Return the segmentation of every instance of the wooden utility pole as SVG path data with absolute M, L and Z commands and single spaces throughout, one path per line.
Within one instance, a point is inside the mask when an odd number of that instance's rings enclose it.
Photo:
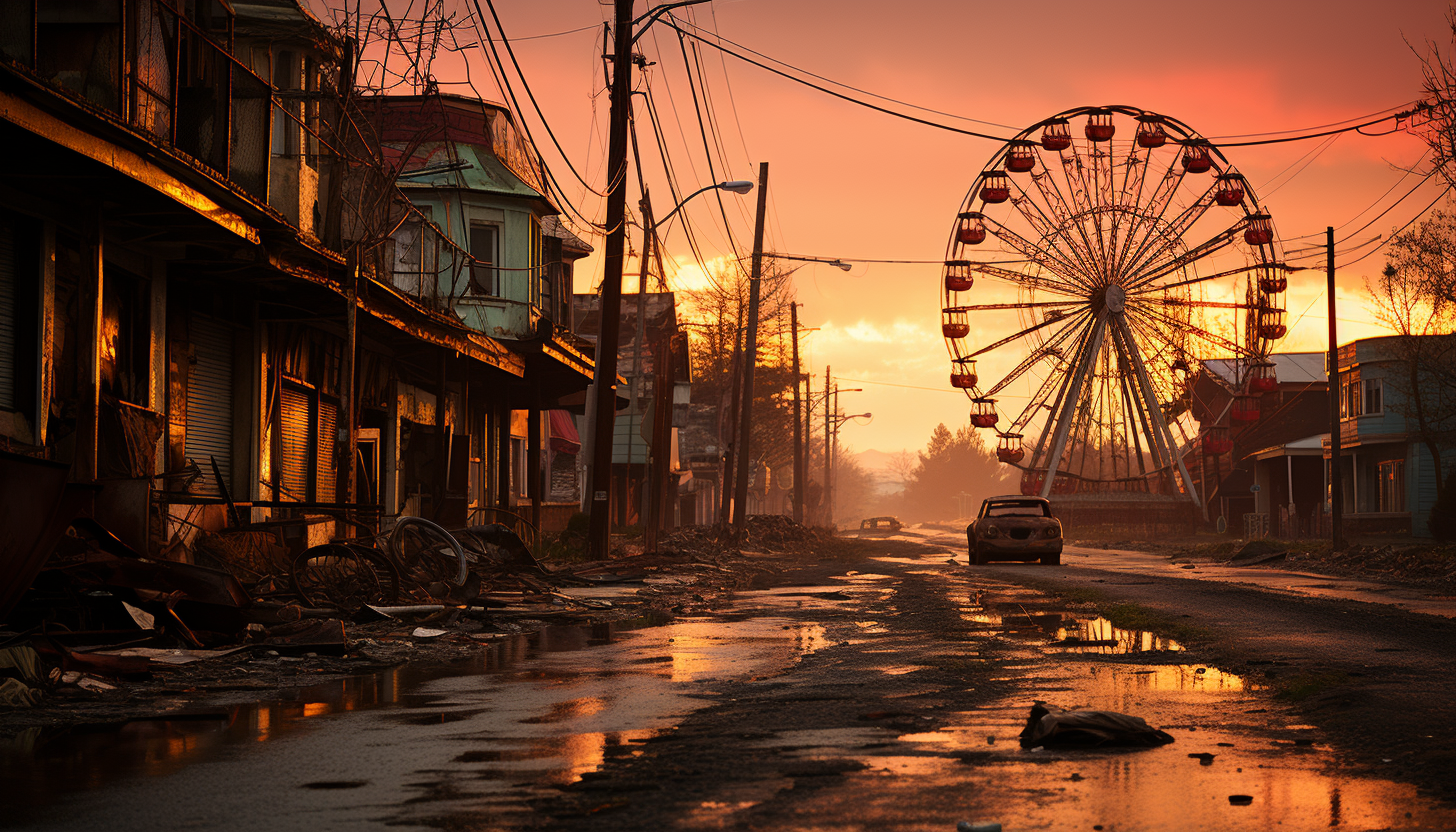
M 741 386 L 739 382 L 739 368 L 741 360 L 741 348 L 742 328 L 740 319 L 740 324 L 735 331 L 735 342 L 731 362 L 729 376 L 731 387 L 731 401 L 727 426 L 727 435 L 724 448 L 720 488 L 720 506 L 715 525 L 727 527 L 731 519 L 730 511 L 733 494 L 732 477 L 734 466 Z
M 631 95 L 630 78 L 631 74 L 632 0 L 615 0 L 614 48 L 607 174 L 608 188 L 604 274 L 600 305 L 598 336 L 594 359 L 593 411 L 595 416 L 592 464 L 588 474 L 589 514 L 589 553 L 593 559 L 606 559 L 610 549 L 610 501 L 617 371 L 617 352 L 620 321 L 627 181 L 627 145 Z
M 751 456 L 751 427 L 756 349 L 763 253 L 763 241 L 767 197 L 769 164 L 763 161 L 760 165 L 754 243 L 749 290 L 749 317 L 744 339 L 743 364 L 743 393 L 739 416 L 740 420 L 739 435 L 741 446 L 737 451 L 737 472 L 735 485 L 734 526 L 740 540 L 746 530 L 748 481 Z
M 797 303 L 790 303 L 792 339 L 792 363 L 794 422 L 793 440 L 794 444 L 793 495 L 792 517 L 799 524 L 804 522 L 805 476 L 804 441 L 802 426 L 800 389 L 801 385 L 799 355 Z
M 831 366 L 826 365 L 824 390 L 822 394 L 824 398 L 824 468 L 823 501 L 824 510 L 823 515 L 828 526 L 832 527 L 831 478 L 831 400 Z
M 1332 531 L 1332 549 L 1338 551 L 1345 547 L 1342 524 L 1343 516 L 1343 480 L 1341 466 L 1341 449 L 1340 398 L 1342 391 L 1339 376 L 1334 249 L 1334 227 L 1327 227 L 1327 297 L 1328 319 L 1328 357 L 1327 384 L 1330 406 L 1330 492 Z

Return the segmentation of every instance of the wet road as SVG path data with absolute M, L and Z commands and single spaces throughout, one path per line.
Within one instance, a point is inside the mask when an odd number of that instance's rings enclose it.
M 1206 582 L 1069 558 L 1067 568 L 950 565 L 945 553 L 879 557 L 858 563 L 808 565 L 787 585 L 740 594 L 733 608 L 703 618 L 545 629 L 537 636 L 503 638 L 472 665 L 445 673 L 402 670 L 304 690 L 288 697 L 187 720 L 142 722 L 61 736 L 25 735 L 0 754 L 9 824 L 34 829 L 356 829 L 360 828 L 950 830 L 958 820 L 997 820 L 1008 830 L 1445 829 L 1456 827 L 1456 812 L 1368 765 L 1350 769 L 1329 729 L 1308 723 L 1290 703 L 1274 699 L 1264 660 L 1220 668 L 1213 655 L 1148 633 L 1118 630 L 1083 603 L 1059 600 L 1023 582 L 1085 586 L 1179 609 L 1200 610 L 1199 623 L 1244 620 L 1250 650 L 1288 665 L 1322 643 L 1400 665 L 1417 646 L 1317 605 L 1284 603 L 1287 594 Z M 1034 700 L 1138 714 L 1177 738 L 1172 745 L 1141 751 L 1051 752 L 1019 749 L 1015 739 Z M 1303 616 L 1320 631 L 1280 632 L 1301 625 L 1258 617 Z M 1230 805 L 1234 793 L 1253 797 L 1251 806 Z M 1208 766 L 1188 755 L 1215 754 Z

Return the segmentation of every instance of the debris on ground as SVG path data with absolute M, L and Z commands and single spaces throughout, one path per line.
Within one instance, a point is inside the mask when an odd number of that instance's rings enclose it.
M 1032 707 L 1026 724 L 1020 735 L 1020 743 L 1023 748 L 1050 747 L 1098 747 L 1107 746 L 1150 747 L 1173 743 L 1174 737 L 1150 726 L 1142 718 L 1109 711 L 1071 711 L 1037 701 Z

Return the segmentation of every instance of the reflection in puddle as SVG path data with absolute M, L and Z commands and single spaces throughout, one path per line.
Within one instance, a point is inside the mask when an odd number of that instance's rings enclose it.
M 978 629 L 995 631 L 1001 636 L 1026 640 L 1045 640 L 1053 647 L 1067 652 L 1115 655 L 1163 651 L 1180 651 L 1185 648 L 1177 641 L 1146 631 L 1121 629 L 1104 617 L 1086 618 L 1064 613 L 1036 613 L 1024 612 L 1002 616 L 971 603 L 961 615 L 966 622 L 981 625 Z
M 574 626 L 549 626 L 533 636 L 508 636 L 492 641 L 467 661 L 451 667 L 398 668 L 291 691 L 286 699 L 221 708 L 216 714 L 52 731 L 32 730 L 0 743 L 0 776 L 6 784 L 0 803 L 36 820 L 56 817 L 48 807 L 63 799 L 87 820 L 76 825 L 126 828 L 108 815 L 117 803 L 176 807 L 178 825 L 209 826 L 203 819 L 227 810 L 240 827 L 269 825 L 260 814 L 286 810 L 218 787 L 214 778 L 248 783 L 250 793 L 328 794 L 322 783 L 346 783 L 357 806 L 404 805 L 423 794 L 436 799 L 493 799 L 506 791 L 566 785 L 597 769 L 609 758 L 640 753 L 640 743 L 671 727 L 671 719 L 692 709 L 703 680 L 773 674 L 828 643 L 823 627 L 780 617 L 737 621 L 683 620 L 663 626 L 653 620 Z M 263 745 L 252 757 L 230 753 L 230 747 Z M 317 811 L 317 804 L 302 803 L 293 809 Z M 346 723 L 334 717 L 359 711 Z

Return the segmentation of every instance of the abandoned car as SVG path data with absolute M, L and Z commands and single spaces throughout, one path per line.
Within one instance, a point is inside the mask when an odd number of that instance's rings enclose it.
M 976 519 L 967 528 L 968 547 L 971 564 L 982 564 L 1000 560 L 1039 561 L 1044 565 L 1060 565 L 1063 544 L 1061 522 L 1053 515 L 1049 501 L 1039 497 L 1014 495 L 988 498 L 983 503 Z

